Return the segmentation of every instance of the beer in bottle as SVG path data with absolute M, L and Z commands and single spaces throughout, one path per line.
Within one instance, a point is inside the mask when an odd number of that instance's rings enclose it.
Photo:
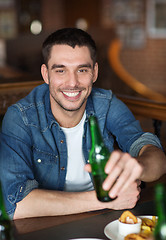
M 156 240 L 166 240 L 166 210 L 165 193 L 165 188 L 163 184 L 159 183 L 155 186 L 155 197 L 156 211 L 158 218 L 158 219 L 154 232 L 154 236 Z
M 13 240 L 12 229 L 11 222 L 7 214 L 4 203 L 1 184 L 0 182 L 0 240 Z
M 89 160 L 91 165 L 94 185 L 96 192 L 97 197 L 99 201 L 106 202 L 108 202 L 114 200 L 110 198 L 108 194 L 108 191 L 105 191 L 102 187 L 102 185 L 107 176 L 107 175 L 104 170 L 105 168 L 105 166 L 110 156 L 110 153 L 108 149 L 105 145 L 101 134 L 100 129 L 98 125 L 97 118 L 94 116 L 90 116 L 89 119 L 90 129 L 91 137 L 91 141 L 92 143 L 90 152 L 89 156 Z

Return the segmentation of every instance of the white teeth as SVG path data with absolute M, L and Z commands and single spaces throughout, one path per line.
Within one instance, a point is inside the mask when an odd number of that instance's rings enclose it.
M 62 92 L 69 97 L 74 97 L 78 95 L 80 93 L 78 92 Z

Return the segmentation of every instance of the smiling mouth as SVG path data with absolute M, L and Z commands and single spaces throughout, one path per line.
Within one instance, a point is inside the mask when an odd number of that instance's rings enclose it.
M 80 91 L 78 92 L 64 92 L 63 90 L 63 94 L 69 97 L 75 97 L 79 95 Z

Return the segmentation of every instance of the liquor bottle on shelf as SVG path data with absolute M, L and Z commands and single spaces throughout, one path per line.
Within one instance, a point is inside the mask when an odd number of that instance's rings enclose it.
M 155 187 L 155 197 L 156 211 L 158 218 L 158 219 L 154 232 L 154 238 L 157 240 L 166 240 L 166 201 L 165 194 L 166 194 L 164 185 L 160 183 L 158 183 Z
M 91 165 L 92 170 L 92 174 L 97 197 L 99 201 L 106 202 L 108 202 L 113 200 L 115 199 L 110 198 L 108 194 L 108 191 L 105 191 L 102 187 L 102 185 L 107 176 L 107 175 L 104 170 L 105 168 L 105 166 L 110 156 L 110 153 L 107 147 L 105 146 L 96 117 L 94 116 L 90 116 L 89 119 L 90 128 L 91 138 L 91 143 L 92 143 L 90 152 L 89 156 L 89 160 Z
M 3 197 L 1 183 L 0 184 L 0 240 L 14 240 L 13 231 L 11 221 L 8 216 L 6 211 L 4 202 Z

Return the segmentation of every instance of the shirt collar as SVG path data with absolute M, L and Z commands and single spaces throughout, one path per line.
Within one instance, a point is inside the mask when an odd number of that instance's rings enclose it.
M 46 114 L 48 122 L 48 127 L 51 128 L 53 124 L 59 125 L 58 124 L 53 115 L 51 110 L 50 97 L 49 87 L 48 85 L 48 89 L 45 95 L 45 100 Z

